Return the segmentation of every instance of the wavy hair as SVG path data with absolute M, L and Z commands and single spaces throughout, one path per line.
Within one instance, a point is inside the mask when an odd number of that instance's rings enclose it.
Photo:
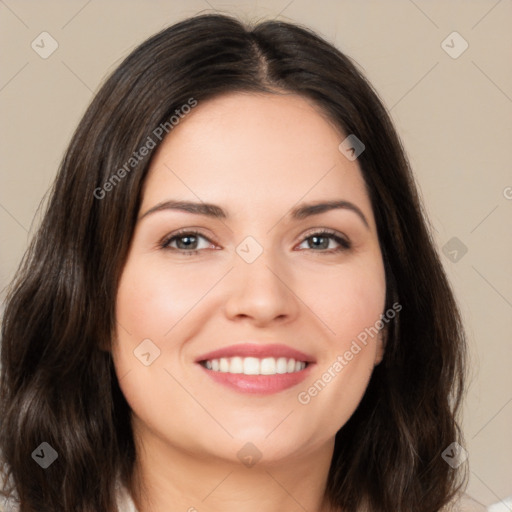
M 342 133 L 356 135 L 367 147 L 358 160 L 373 207 L 386 273 L 386 311 L 397 300 L 403 307 L 398 317 L 388 325 L 386 351 L 382 363 L 376 367 L 360 405 L 345 425 L 337 432 L 326 492 L 333 506 L 351 512 L 367 507 L 376 512 L 431 512 L 441 510 L 463 485 L 462 473 L 451 468 L 440 455 L 453 441 L 463 442 L 458 417 L 464 391 L 466 346 L 459 312 L 428 227 L 407 158 L 389 116 L 371 85 L 348 57 L 309 29 L 275 20 L 249 25 L 225 15 L 199 15 L 182 21 L 155 34 L 132 51 L 102 85 L 81 120 L 64 155 L 40 225 L 9 288 L 2 326 L 0 397 L 0 449 L 11 487 L 3 492 L 16 494 L 22 511 L 110 512 L 116 510 L 115 484 L 118 474 L 123 484 L 131 488 L 136 457 L 128 405 L 118 385 L 109 348 L 116 327 L 115 297 L 139 210 L 143 182 L 160 139 L 143 159 L 114 183 L 113 177 L 144 144 L 192 97 L 199 103 L 219 95 L 242 91 L 300 95 L 315 104 Z M 57 461 L 44 470 L 30 456 L 43 441 L 49 443 L 58 453 Z M 110 179 L 109 196 L 101 192 Z

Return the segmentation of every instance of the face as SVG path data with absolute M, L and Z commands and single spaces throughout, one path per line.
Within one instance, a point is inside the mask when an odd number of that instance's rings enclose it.
M 257 447 L 266 461 L 286 460 L 330 444 L 360 403 L 375 365 L 379 363 L 384 352 L 381 337 L 373 334 L 384 310 L 386 289 L 383 264 L 372 209 L 359 166 L 337 149 L 346 136 L 340 132 L 308 101 L 296 95 L 259 95 L 234 93 L 199 104 L 172 131 L 155 154 L 145 184 L 139 218 L 119 286 L 116 305 L 118 329 L 112 349 L 116 371 L 123 392 L 133 412 L 133 428 L 142 439 L 153 436 L 172 449 L 238 461 L 237 453 L 248 441 Z M 321 203 L 331 203 L 331 207 L 308 208 Z

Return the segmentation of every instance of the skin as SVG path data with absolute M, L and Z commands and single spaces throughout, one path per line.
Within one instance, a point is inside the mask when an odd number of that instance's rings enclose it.
M 374 325 L 384 311 L 386 288 L 383 263 L 371 205 L 357 161 L 349 161 L 337 148 L 345 137 L 321 112 L 301 96 L 235 93 L 201 103 L 174 128 L 155 154 L 144 188 L 140 214 L 118 291 L 116 306 L 119 329 L 112 349 L 116 372 L 125 397 L 132 409 L 137 455 L 133 496 L 140 512 L 197 511 L 262 511 L 330 511 L 324 495 L 336 434 L 358 407 L 374 367 L 382 360 L 384 345 L 381 335 L 370 340 L 307 405 L 298 402 L 298 392 L 307 391 L 366 328 Z M 307 379 L 295 387 L 267 396 L 242 394 L 214 382 L 193 360 L 201 354 L 243 341 L 286 344 L 314 356 L 316 363 Z M 169 209 L 143 215 L 156 205 L 171 198 L 217 204 L 230 214 L 225 220 Z M 300 203 L 343 199 L 359 207 L 369 226 L 351 209 L 335 209 L 300 220 L 289 219 L 288 212 Z M 160 240 L 182 228 L 198 229 L 205 238 L 197 237 L 198 254 L 182 255 L 183 238 L 162 249 Z M 334 230 L 351 241 L 351 248 L 338 252 L 328 252 L 341 246 L 334 239 L 326 238 L 325 245 L 315 246 L 310 237 L 323 228 Z M 150 366 L 143 365 L 132 353 L 148 337 L 162 351 Z M 235 248 L 249 235 L 264 249 L 252 264 L 241 258 Z M 253 467 L 245 467 L 236 454 L 248 441 L 254 444 L 263 456 Z

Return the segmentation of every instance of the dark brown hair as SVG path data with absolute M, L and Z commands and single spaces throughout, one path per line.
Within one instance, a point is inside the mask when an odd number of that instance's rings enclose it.
M 367 147 L 358 159 L 373 207 L 387 277 L 387 311 L 397 300 L 403 307 L 398 317 L 387 327 L 387 346 L 383 361 L 374 371 L 364 397 L 353 415 L 337 434 L 326 493 L 333 504 L 347 512 L 354 512 L 364 505 L 376 512 L 431 512 L 440 510 L 463 484 L 459 474 L 440 455 L 451 442 L 462 440 L 457 418 L 464 387 L 465 341 L 457 307 L 424 219 L 409 165 L 392 123 L 375 92 L 349 58 L 311 31 L 286 22 L 270 21 L 248 27 L 230 16 L 204 15 L 189 18 L 162 31 L 141 44 L 115 70 L 95 96 L 73 136 L 56 178 L 42 223 L 9 290 L 2 328 L 1 420 L 0 449 L 23 511 L 110 512 L 115 510 L 114 487 L 116 475 L 129 487 L 136 455 L 130 422 L 130 409 L 119 388 L 108 348 L 116 328 L 115 297 L 140 206 L 142 186 L 159 140 L 142 161 L 128 170 L 104 195 L 105 185 L 129 160 L 179 108 L 193 98 L 198 102 L 235 91 L 299 94 L 320 108 L 344 134 L 355 134 Z M 58 460 L 45 470 L 32 460 L 31 452 L 44 441 L 58 452 Z

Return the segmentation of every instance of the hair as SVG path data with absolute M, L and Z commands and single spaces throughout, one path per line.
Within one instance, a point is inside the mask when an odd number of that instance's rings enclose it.
M 403 310 L 387 325 L 385 358 L 374 370 L 361 403 L 345 425 L 338 430 L 325 494 L 332 505 L 348 512 L 357 512 L 364 506 L 376 512 L 429 512 L 441 510 L 458 492 L 465 481 L 440 455 L 453 441 L 463 442 L 458 416 L 464 392 L 466 346 L 460 315 L 428 227 L 407 158 L 386 110 L 368 81 L 348 57 L 307 28 L 275 20 L 248 26 L 232 16 L 202 14 L 184 20 L 153 35 L 130 53 L 101 86 L 77 127 L 61 163 L 41 223 L 8 290 L 2 328 L 0 399 L 1 426 L 0 443 L 5 471 L 13 485 L 3 493 L 16 493 L 21 512 L 59 511 L 102 512 L 116 511 L 115 490 L 116 475 L 126 487 L 132 486 L 136 455 L 129 407 L 119 387 L 109 349 L 116 328 L 115 297 L 141 202 L 142 187 L 153 156 L 162 141 L 154 133 L 192 98 L 198 102 L 235 92 L 301 95 L 317 107 L 343 134 L 355 134 L 367 147 L 357 160 L 373 207 L 386 274 L 386 310 L 398 301 Z M 58 460 L 43 471 L 30 455 L 44 441 L 58 452 Z M 151 139 L 154 143 L 146 158 L 127 170 L 126 162 Z

